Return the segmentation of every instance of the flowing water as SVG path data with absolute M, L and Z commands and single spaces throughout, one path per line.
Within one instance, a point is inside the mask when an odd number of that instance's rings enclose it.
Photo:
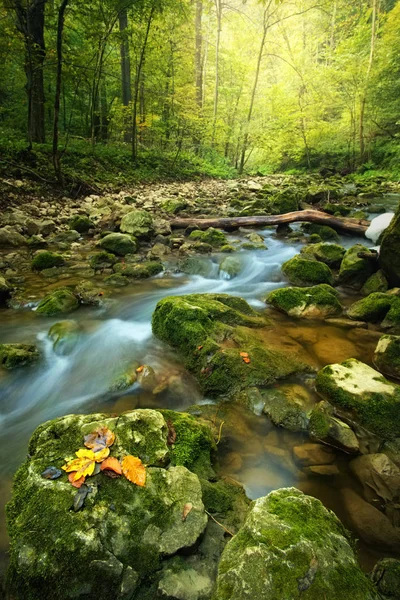
M 263 299 L 270 290 L 283 285 L 280 269 L 282 263 L 298 253 L 302 244 L 282 241 L 274 237 L 274 231 L 269 229 L 258 232 L 266 239 L 268 250 L 244 251 L 234 255 L 241 258 L 243 268 L 237 277 L 230 279 L 217 267 L 223 256 L 216 254 L 211 258 L 208 277 L 174 274 L 174 265 L 163 275 L 119 290 L 115 300 L 106 310 L 97 308 L 81 308 L 71 316 L 81 325 L 82 333 L 78 344 L 69 356 L 56 356 L 47 335 L 50 325 L 60 319 L 45 319 L 37 317 L 33 310 L 20 311 L 0 310 L 0 341 L 5 342 L 35 342 L 42 348 L 45 358 L 38 367 L 0 374 L 0 519 L 0 552 L 5 563 L 7 540 L 4 523 L 4 505 L 10 495 L 12 473 L 25 457 L 30 434 L 39 423 L 68 413 L 103 411 L 118 413 L 138 407 L 165 407 L 181 410 L 210 401 L 202 396 L 194 379 L 184 370 L 178 357 L 168 348 L 151 335 L 151 316 L 157 302 L 165 296 L 195 293 L 222 292 L 241 296 L 258 310 L 265 310 Z M 337 457 L 338 475 L 332 478 L 307 475 L 295 468 L 289 458 L 292 447 L 307 441 L 304 436 L 273 428 L 265 416 L 252 414 L 233 407 L 224 422 L 224 441 L 221 445 L 220 472 L 241 482 L 252 499 L 279 487 L 293 485 L 319 498 L 346 522 L 346 516 L 341 509 L 339 490 L 346 486 L 358 489 L 348 472 L 345 457 Z M 364 330 L 346 330 L 322 324 L 305 323 L 274 315 L 279 335 L 290 338 L 301 345 L 317 367 L 353 356 L 370 363 L 377 333 Z M 123 393 L 109 393 L 110 384 L 120 371 L 132 364 L 147 364 L 152 366 L 160 380 L 168 379 L 168 385 L 161 386 L 158 394 L 143 391 L 137 383 Z M 363 564 L 368 567 L 377 560 L 372 549 L 362 548 Z M 342 242 L 347 248 L 360 240 L 344 236 Z M 235 234 L 233 241 L 244 234 Z

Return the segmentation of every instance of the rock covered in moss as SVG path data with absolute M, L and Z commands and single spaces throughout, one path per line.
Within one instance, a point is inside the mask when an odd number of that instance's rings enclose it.
M 379 264 L 386 276 L 391 286 L 400 286 L 400 207 L 399 207 L 386 230 L 384 231 L 380 248 L 379 260 Z
M 313 403 L 307 390 L 303 387 L 297 384 L 285 384 L 276 389 L 265 390 L 262 395 L 264 402 L 263 413 L 267 415 L 276 426 L 282 427 L 290 431 L 306 431 L 308 424 L 308 413 Z
M 22 246 L 27 244 L 27 239 L 13 228 L 9 226 L 4 227 L 0 228 L 0 248 L 7 247 L 17 247 Z
M 210 227 L 204 231 L 200 230 L 195 230 L 190 233 L 189 238 L 191 240 L 198 241 L 210 245 L 214 248 L 219 248 L 227 244 L 228 240 L 223 232 L 217 229 Z
M 383 335 L 379 340 L 374 353 L 374 364 L 382 373 L 400 379 L 400 336 L 388 335 Z
M 371 583 L 362 572 L 358 564 L 347 532 L 333 513 L 325 508 L 319 500 L 306 495 L 294 488 L 285 488 L 273 492 L 253 503 L 244 525 L 239 532 L 227 545 L 223 552 L 219 567 L 216 592 L 212 595 L 213 600 L 244 600 L 250 598 L 254 600 L 278 600 L 300 597 L 311 600 L 342 600 L 347 597 L 353 600 L 375 600 L 377 596 Z
M 301 253 L 304 257 L 314 259 L 327 265 L 332 268 L 339 268 L 346 251 L 343 247 L 337 244 L 327 243 L 323 243 L 311 244 L 302 248 Z
M 378 271 L 370 276 L 365 283 L 361 289 L 361 293 L 366 296 L 372 293 L 380 292 L 385 293 L 388 289 L 388 283 L 386 278 L 382 270 L 378 270 Z
M 150 237 L 153 231 L 153 219 L 151 214 L 144 210 L 132 210 L 123 216 L 120 227 L 120 231 L 131 235 L 138 238 L 146 238 Z
M 346 251 L 341 264 L 339 274 L 339 284 L 351 287 L 356 289 L 360 289 L 374 272 L 377 268 L 375 260 L 366 259 L 368 258 L 358 257 L 359 253 L 365 253 L 371 256 L 371 259 L 375 259 L 376 255 L 368 250 L 366 247 L 360 244 L 357 244 Z
M 271 197 L 268 201 L 268 208 L 270 213 L 276 215 L 283 214 L 299 210 L 299 194 L 297 188 L 291 187 L 277 193 Z
M 10 283 L 4 277 L 0 275 L 0 306 L 1 306 L 5 305 L 7 301 L 11 296 L 12 289 L 13 289 Z
M 78 232 L 79 233 L 88 233 L 89 229 L 94 228 L 94 223 L 88 217 L 81 215 L 76 215 L 70 220 L 69 225 L 70 229 Z
M 163 265 L 159 262 L 155 261 L 148 261 L 143 263 L 133 264 L 125 264 L 119 263 L 114 266 L 114 271 L 125 277 L 133 279 L 142 279 L 151 277 L 161 273 L 164 269 Z
M 104 303 L 105 293 L 101 288 L 97 287 L 90 281 L 80 281 L 76 287 L 74 292 L 77 297 L 82 305 L 97 306 L 102 306 Z
M 65 320 L 56 323 L 51 327 L 48 333 L 48 337 L 53 341 L 53 349 L 56 354 L 63 356 L 70 354 L 75 348 L 79 340 L 80 334 L 80 327 L 76 321 L 70 320 Z
M 196 256 L 188 256 L 180 262 L 179 267 L 182 272 L 187 274 L 194 275 L 200 275 L 203 277 L 210 277 L 215 271 L 215 264 L 208 258 Z
M 335 242 L 339 242 L 339 236 L 337 232 L 332 228 L 328 226 L 320 225 L 313 223 L 304 223 L 301 227 L 304 232 L 311 235 L 315 234 L 319 236 L 321 240 Z
M 161 340 L 178 349 L 187 368 L 195 374 L 204 392 L 210 396 L 227 395 L 255 385 L 267 385 L 284 376 L 307 369 L 298 359 L 271 344 L 262 344 L 253 332 L 255 328 L 264 328 L 268 324 L 243 299 L 225 294 L 194 294 L 180 297 L 167 297 L 158 303 L 152 318 L 153 333 Z M 241 353 L 245 352 L 250 358 L 246 363 Z M 232 342 L 228 345 L 224 343 L 228 339 Z
M 382 326 L 387 327 L 395 326 L 400 324 L 400 297 L 389 293 L 382 293 L 376 292 L 352 304 L 347 311 L 348 316 L 352 319 L 365 321 L 375 323 L 382 322 Z
M 296 255 L 296 256 L 282 264 L 282 271 L 293 285 L 302 286 L 306 286 L 324 283 L 329 285 L 333 285 L 333 276 L 331 270 L 326 264 L 313 260 L 309 260 L 300 256 L 302 255 Z
M 73 292 L 67 288 L 60 288 L 53 291 L 42 300 L 39 303 L 36 309 L 36 313 L 45 316 L 55 316 L 61 314 L 65 314 L 75 311 L 79 306 L 79 300 Z
M 101 600 L 134 596 L 141 586 L 147 589 L 147 579 L 160 569 L 164 560 L 178 552 L 191 548 L 203 533 L 208 520 L 204 510 L 200 482 L 197 476 L 179 463 L 179 457 L 174 457 L 172 466 L 165 468 L 170 459 L 171 448 L 168 444 L 168 425 L 160 412 L 152 410 L 134 410 L 115 418 L 105 414 L 83 415 L 71 415 L 42 424 L 34 433 L 29 446 L 29 457 L 16 474 L 12 499 L 7 508 L 8 526 L 11 542 L 9 577 L 11 592 L 17 596 L 37 600 L 47 596 L 63 600 L 84 596 Z M 76 489 L 69 485 L 66 474 L 54 481 L 41 478 L 41 474 L 50 464 L 60 468 L 67 457 L 72 455 L 83 443 L 83 437 L 100 426 L 107 426 L 115 433 L 116 439 L 111 448 L 111 455 L 120 458 L 129 454 L 137 455 L 146 465 L 147 481 L 144 487 L 138 487 L 123 477 L 111 479 L 101 473 L 87 480 L 90 490 L 83 507 L 78 513 L 71 510 Z M 183 520 L 182 513 L 189 504 L 191 509 Z M 172 411 L 168 417 L 175 423 L 178 419 Z M 176 446 L 189 442 L 176 438 Z M 184 454 L 190 456 L 189 447 Z M 36 525 L 32 528 L 32 518 Z
M 0 366 L 1 366 L 7 369 L 12 369 L 35 363 L 39 359 L 40 355 L 36 346 L 33 344 L 7 343 L 9 344 L 0 344 Z
M 228 256 L 221 262 L 220 267 L 220 274 L 226 279 L 232 279 L 239 275 L 242 269 L 242 261 L 238 257 L 234 256 Z
M 367 365 L 355 359 L 349 359 L 340 364 L 334 364 L 324 367 L 317 375 L 315 384 L 318 393 L 330 402 L 337 410 L 342 411 L 346 414 L 354 414 L 361 425 L 383 439 L 391 439 L 400 436 L 400 386 L 394 384 L 385 379 L 380 373 Z
M 265 300 L 275 308 L 293 317 L 323 318 L 340 315 L 342 311 L 342 307 L 337 297 L 337 292 L 330 286 L 325 284 L 321 284 L 316 286 L 303 288 L 295 287 L 280 288 L 271 292 Z
M 48 251 L 42 251 L 37 253 L 31 263 L 32 270 L 39 271 L 50 268 L 55 267 L 63 266 L 65 263 L 63 257 L 59 254 Z
M 314 406 L 309 417 L 309 425 L 308 429 L 311 439 L 317 440 L 341 449 L 348 453 L 357 453 L 359 450 L 359 443 L 357 438 L 351 427 L 335 416 L 333 407 L 327 401 L 323 401 Z
M 90 267 L 95 270 L 103 270 L 106 268 L 110 268 L 116 261 L 116 257 L 112 254 L 106 251 L 102 251 L 91 256 L 89 262 Z
M 188 207 L 188 202 L 182 198 L 170 198 L 162 201 L 160 205 L 162 209 L 166 212 L 170 214 L 177 214 L 184 210 Z
M 393 558 L 383 558 L 375 565 L 370 577 L 377 587 L 379 592 L 385 600 L 397 600 L 400 596 L 400 561 Z
M 97 245 L 107 251 L 120 256 L 124 256 L 127 254 L 134 254 L 137 250 L 137 243 L 135 239 L 128 235 L 120 233 L 110 233 L 100 240 Z

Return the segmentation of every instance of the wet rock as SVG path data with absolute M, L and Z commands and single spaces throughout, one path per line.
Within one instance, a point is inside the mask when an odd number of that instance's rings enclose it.
M 7 343 L 9 344 L 0 344 L 0 365 L 6 369 L 10 370 L 19 367 L 35 363 L 39 359 L 40 355 L 36 346 L 33 344 Z
M 95 596 L 100 600 L 121 597 L 129 588 L 129 597 L 161 567 L 164 560 L 180 551 L 190 551 L 205 530 L 208 520 L 202 500 L 202 491 L 198 477 L 183 466 L 176 466 L 178 445 L 183 446 L 182 440 L 176 443 L 176 452 L 168 469 L 163 468 L 170 458 L 170 448 L 167 443 L 168 427 L 160 412 L 151 410 L 135 410 L 116 418 L 104 414 L 86 415 L 71 415 L 45 423 L 35 431 L 29 447 L 30 456 L 15 476 L 13 496 L 8 508 L 8 525 L 13 548 L 10 569 L 11 593 L 18 597 L 29 597 L 36 600 L 57 595 L 57 600 L 72 599 L 80 595 Z M 133 452 L 146 464 L 147 479 L 145 487 L 138 487 L 123 477 L 111 479 L 100 473 L 87 482 L 91 489 L 81 510 L 75 513 L 71 508 L 76 490 L 68 483 L 66 474 L 54 481 L 45 480 L 40 475 L 48 465 L 62 466 L 68 456 L 81 446 L 84 435 L 101 426 L 107 426 L 116 434 L 116 440 L 111 449 L 112 456 L 122 457 Z M 185 520 L 181 519 L 183 510 L 189 502 L 191 509 Z M 33 517 L 38 526 L 33 531 L 29 524 Z M 191 454 L 191 444 L 186 446 L 186 453 Z M 44 568 L 46 578 L 41 577 Z
M 6 226 L 0 229 L 0 248 L 9 247 L 18 247 L 27 244 L 27 239 L 10 226 Z
M 214 248 L 218 248 L 229 243 L 224 233 L 217 229 L 211 227 L 203 231 L 199 230 L 195 230 L 190 233 L 189 238 L 190 240 L 204 243 L 210 245 Z
M 120 256 L 125 256 L 126 254 L 135 253 L 137 250 L 137 242 L 131 236 L 119 233 L 110 233 L 100 240 L 97 245 L 107 251 Z
M 311 438 L 332 445 L 333 447 L 341 449 L 348 453 L 357 453 L 359 450 L 359 442 L 354 432 L 346 423 L 335 417 L 333 408 L 327 401 L 322 401 L 315 406 L 310 414 L 309 423 L 309 433 Z
M 308 419 L 307 413 L 313 403 L 307 389 L 297 384 L 283 384 L 278 389 L 264 390 L 262 396 L 265 402 L 263 413 L 267 415 L 276 426 L 282 427 L 290 431 L 307 431 Z
M 344 318 L 328 318 L 324 320 L 327 324 L 331 325 L 345 329 L 366 329 L 368 324 L 363 321 L 355 321 L 350 319 Z
M 327 241 L 335 242 L 339 242 L 340 240 L 338 233 L 335 230 L 328 226 L 319 225 L 314 223 L 305 223 L 300 227 L 304 232 L 311 235 L 315 234 L 319 236 L 320 240 Z
M 263 237 L 260 235 L 254 232 L 251 233 L 246 235 L 245 237 L 253 244 L 261 244 L 265 245 L 265 241 Z
M 282 271 L 293 285 L 298 286 L 307 286 L 315 284 L 333 284 L 333 278 L 331 270 L 326 264 L 313 260 L 309 260 L 301 257 L 301 255 L 298 255 L 282 264 Z
M 80 233 L 86 233 L 95 226 L 92 220 L 85 216 L 80 215 L 76 215 L 70 220 L 69 225 L 70 229 L 76 231 Z
M 398 297 L 388 293 L 373 293 L 368 296 L 352 304 L 347 311 L 348 316 L 352 319 L 358 319 L 372 323 L 382 321 L 388 314 L 391 311 L 390 321 L 396 320 L 397 314 L 400 310 L 400 300 Z M 393 310 L 391 310 L 393 305 Z
M 358 457 L 352 460 L 349 465 L 351 470 L 360 482 L 363 488 L 365 498 L 370 502 L 376 499 L 376 495 L 385 502 L 390 502 L 396 499 L 400 496 L 400 470 L 390 458 L 384 454 L 379 453 L 377 454 L 370 454 Z
M 37 253 L 32 261 L 31 266 L 32 270 L 40 271 L 54 267 L 59 267 L 65 264 L 63 257 L 59 254 L 47 251 L 41 251 Z
M 334 406 L 336 410 L 355 417 L 362 426 L 383 439 L 391 439 L 400 435 L 400 387 L 388 381 L 377 371 L 365 364 L 355 359 L 349 359 L 340 364 L 334 364 L 324 367 L 317 375 L 315 383 L 317 392 Z
M 398 600 L 400 597 L 400 561 L 393 558 L 383 558 L 375 565 L 371 575 L 371 579 L 384 599 L 391 600 Z
M 318 243 L 316 244 L 311 244 L 302 248 L 301 253 L 304 257 L 314 259 L 327 265 L 332 268 L 339 268 L 346 251 L 342 246 L 336 244 L 322 243 Z
M 379 263 L 387 278 L 391 287 L 400 285 L 400 253 L 399 249 L 400 231 L 400 209 L 398 208 L 388 227 L 384 232 L 380 248 Z
M 48 247 L 48 241 L 44 239 L 44 237 L 40 234 L 36 234 L 38 235 L 33 235 L 29 238 L 28 243 L 29 248 L 34 250 L 38 249 L 42 249 Z
M 136 382 L 137 378 L 136 368 L 140 365 L 134 364 L 127 369 L 115 376 L 109 388 L 109 392 L 113 393 L 118 392 L 124 391 L 130 387 Z
M 314 318 L 325 318 L 332 315 L 337 315 L 342 312 L 342 308 L 337 296 L 336 292 L 331 286 L 324 284 L 303 288 L 295 287 L 282 288 L 272 291 L 265 300 L 275 308 L 293 317 Z
M 361 289 L 361 293 L 366 296 L 372 293 L 379 292 L 386 292 L 388 289 L 388 283 L 386 278 L 382 270 L 378 270 L 377 272 L 370 276 Z
M 40 301 L 36 309 L 37 314 L 45 316 L 55 316 L 61 314 L 65 314 L 75 311 L 79 306 L 79 301 L 73 292 L 66 288 L 60 288 L 47 295 L 44 299 Z
M 171 249 L 165 243 L 161 243 L 159 242 L 154 244 L 150 250 L 147 255 L 148 260 L 156 259 L 160 259 L 170 254 L 171 254 Z
M 203 277 L 209 277 L 213 274 L 215 270 L 215 266 L 213 262 L 208 258 L 200 257 L 188 256 L 179 263 L 179 267 L 181 271 L 187 274 L 194 275 L 200 275 Z
M 13 289 L 11 285 L 4 277 L 0 275 L 0 306 L 4 306 L 11 296 L 12 289 Z
M 220 252 L 227 253 L 231 253 L 236 252 L 237 249 L 233 246 L 229 244 L 226 244 L 222 246 L 221 245 Z
M 307 466 L 318 465 L 332 464 L 336 459 L 336 454 L 330 447 L 322 444 L 312 443 L 306 443 L 299 446 L 293 446 L 293 456 L 295 461 L 302 466 L 309 467 Z
M 299 198 L 298 189 L 294 188 L 288 188 L 277 193 L 272 198 L 268 199 L 268 208 L 270 213 L 278 215 L 299 210 Z
M 55 353 L 61 356 L 65 356 L 71 354 L 75 348 L 79 340 L 80 334 L 80 327 L 76 321 L 70 320 L 65 320 L 54 324 L 50 329 L 47 336 L 53 341 L 53 349 Z
M 130 279 L 142 279 L 151 277 L 161 273 L 164 269 L 163 265 L 159 262 L 153 261 L 147 261 L 149 262 L 140 263 L 132 265 L 119 263 L 114 266 L 114 271 L 121 275 Z
M 56 245 L 61 248 L 67 248 L 73 243 L 78 241 L 81 235 L 77 231 L 73 230 L 68 230 L 70 231 L 61 232 L 56 235 L 51 239 L 51 243 Z
M 171 235 L 171 227 L 169 222 L 165 220 L 158 217 L 153 218 L 153 224 L 154 234 L 157 235 L 167 235 L 165 236 Z
M 400 379 L 400 336 L 388 335 L 383 335 L 379 340 L 374 353 L 374 364 L 382 373 Z
M 74 292 L 81 304 L 85 305 L 94 306 L 100 306 L 104 304 L 104 299 L 105 295 L 104 291 L 100 288 L 95 286 L 92 282 L 88 281 L 81 281 L 76 287 Z
M 143 367 L 137 374 L 137 379 L 138 383 L 144 390 L 152 392 L 157 385 L 157 377 L 154 370 L 151 366 L 147 365 L 143 365 Z
M 120 227 L 121 232 L 126 233 L 138 238 L 149 238 L 153 232 L 153 219 L 150 213 L 144 210 L 133 210 L 123 216 Z
M 293 231 L 289 224 L 283 223 L 282 223 L 278 225 L 276 229 L 276 235 L 279 237 L 284 237 L 286 236 Z
M 347 250 L 340 267 L 339 276 L 339 284 L 357 289 L 360 289 L 374 272 L 377 268 L 376 262 L 374 260 L 369 260 L 366 258 L 360 258 L 357 254 L 363 253 L 371 256 L 372 259 L 375 258 L 374 253 L 370 252 L 366 247 L 360 244 L 356 244 L 356 245 Z
M 183 210 L 184 210 L 188 207 L 188 203 L 185 199 L 181 198 L 170 198 L 172 199 L 167 199 L 163 201 L 160 205 L 162 209 L 166 212 L 170 214 L 179 214 Z
M 316 475 L 324 477 L 333 477 L 339 475 L 340 471 L 336 465 L 314 465 L 304 469 L 305 473 L 312 475 Z
M 242 263 L 240 259 L 236 257 L 232 256 L 228 256 L 221 262 L 220 267 L 220 274 L 226 279 L 232 279 L 238 276 L 242 269 Z
M 329 600 L 341 600 L 346 597 L 356 600 L 371 600 L 377 598 L 373 586 L 364 575 L 358 565 L 347 532 L 333 513 L 324 508 L 321 502 L 293 488 L 285 488 L 273 492 L 253 503 L 243 527 L 224 549 L 219 566 L 216 590 L 212 596 L 213 600 L 244 600 L 251 597 L 255 600 L 279 600 L 301 596 Z
M 101 270 L 112 267 L 115 263 L 117 259 L 115 258 L 114 254 L 109 253 L 105 251 L 94 254 L 90 258 L 89 263 L 90 267 L 96 271 Z
M 376 547 L 398 552 L 400 549 L 400 529 L 393 527 L 388 518 L 380 511 L 367 502 L 352 489 L 346 488 L 341 491 L 341 495 L 343 506 L 346 511 L 348 523 L 355 531 L 357 536 L 367 543 Z

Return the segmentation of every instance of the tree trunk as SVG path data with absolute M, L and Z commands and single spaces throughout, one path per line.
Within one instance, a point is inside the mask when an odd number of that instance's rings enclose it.
M 62 186 L 63 184 L 63 180 L 61 168 L 60 155 L 58 149 L 58 137 L 59 133 L 58 126 L 59 121 L 60 101 L 62 74 L 62 61 L 63 39 L 63 34 L 65 13 L 69 0 L 63 0 L 59 8 L 57 30 L 57 63 L 56 84 L 56 88 L 54 104 L 54 115 L 53 138 L 53 165 L 57 179 Z
M 364 162 L 366 157 L 364 128 L 365 114 L 366 102 L 368 90 L 368 87 L 374 56 L 377 25 L 378 0 L 372 0 L 372 13 L 371 34 L 370 51 L 365 82 L 360 101 L 359 133 L 360 143 L 360 164 Z
M 195 76 L 196 98 L 196 102 L 199 109 L 202 109 L 203 91 L 203 76 L 202 53 L 202 20 L 203 4 L 202 0 L 196 0 L 195 30 Z
M 254 227 L 278 225 L 282 223 L 303 222 L 310 222 L 329 226 L 339 231 L 356 235 L 363 235 L 369 226 L 370 222 L 362 219 L 335 217 L 320 211 L 312 210 L 305 210 L 303 211 L 297 211 L 280 215 L 247 217 L 217 218 L 211 218 L 203 219 L 199 218 L 171 219 L 170 224 L 172 229 L 181 229 L 189 227 L 197 227 L 202 230 L 212 227 L 232 230 L 242 227 Z
M 120 12 L 118 16 L 119 20 L 119 30 L 121 35 L 120 50 L 121 66 L 122 102 L 124 107 L 129 107 L 132 100 L 131 81 L 131 71 L 129 47 L 129 41 L 127 35 L 128 19 L 127 10 L 125 6 Z M 132 142 L 132 133 L 130 125 L 130 120 L 127 113 L 124 117 L 124 141 L 128 143 Z
M 215 78 L 214 97 L 213 116 L 212 135 L 211 144 L 214 144 L 216 129 L 216 125 L 218 109 L 219 91 L 219 60 L 220 40 L 222 25 L 222 0 L 215 0 L 217 20 L 217 34 L 216 39 L 215 62 Z

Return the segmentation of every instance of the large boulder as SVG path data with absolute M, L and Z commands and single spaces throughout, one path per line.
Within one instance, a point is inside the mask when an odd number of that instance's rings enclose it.
M 10 226 L 6 226 L 0 229 L 0 248 L 5 247 L 18 247 L 27 244 L 27 239 Z
M 195 230 L 190 233 L 189 238 L 190 240 L 197 241 L 210 245 L 214 248 L 219 248 L 227 244 L 228 240 L 223 232 L 217 229 L 211 227 L 203 231 L 199 230 Z
M 342 307 L 337 297 L 337 292 L 330 286 L 326 284 L 322 284 L 311 287 L 294 287 L 280 288 L 271 292 L 267 297 L 266 301 L 278 310 L 292 317 L 323 318 L 340 315 L 342 311 Z
M 333 284 L 333 277 L 330 268 L 324 263 L 313 260 L 302 258 L 300 254 L 282 264 L 282 271 L 293 285 L 302 286 L 307 286 L 317 284 Z
M 314 259 L 324 263 L 332 268 L 339 268 L 346 251 L 343 247 L 337 244 L 320 242 L 322 243 L 310 244 L 301 248 L 301 254 L 306 258 Z
M 42 300 L 39 303 L 36 309 L 37 314 L 45 316 L 55 316 L 61 314 L 65 314 L 75 311 L 79 306 L 79 301 L 76 295 L 72 291 L 67 288 L 60 288 L 53 291 Z
M 153 231 L 153 219 L 150 213 L 144 210 L 132 210 L 123 216 L 120 227 L 121 232 L 130 234 L 138 238 L 146 238 L 150 237 Z
M 255 501 L 241 530 L 227 545 L 223 552 L 219 567 L 216 592 L 212 595 L 213 600 L 278 600 L 300 598 L 312 600 L 342 600 L 347 597 L 356 600 L 372 600 L 377 598 L 373 586 L 358 566 L 352 545 L 347 532 L 333 513 L 325 508 L 319 500 L 305 495 L 294 487 L 275 491 Z
M 347 416 L 354 418 L 365 428 L 383 439 L 392 439 L 400 436 L 400 386 L 392 383 L 385 379 L 380 373 L 369 366 L 355 359 L 350 359 L 338 364 L 334 364 L 324 367 L 317 375 L 315 383 L 317 392 L 331 403 L 339 413 L 343 412 Z
M 400 379 L 400 336 L 388 335 L 383 335 L 379 340 L 374 353 L 374 365 L 384 374 Z
M 203 455 L 202 463 L 209 461 L 212 442 L 207 427 L 198 424 L 193 417 L 185 415 L 183 427 L 178 413 L 168 412 L 166 418 L 155 410 L 135 410 L 118 417 L 103 414 L 66 416 L 43 424 L 34 433 L 29 445 L 29 456 L 15 476 L 12 499 L 7 508 L 8 528 L 11 541 L 9 575 L 8 580 L 12 597 L 40 600 L 45 597 L 63 600 L 81 597 L 105 600 L 112 598 L 126 599 L 134 597 L 141 586 L 146 590 L 167 559 L 179 552 L 193 552 L 194 546 L 205 531 L 208 520 L 202 498 L 203 494 L 199 478 L 183 464 L 191 464 L 194 455 Z M 146 478 L 143 486 L 136 485 L 124 477 L 111 478 L 98 469 L 79 490 L 72 486 L 61 467 L 83 444 L 84 436 L 104 426 L 115 434 L 115 442 L 110 446 L 111 456 L 118 460 L 128 455 L 136 456 L 145 464 Z M 171 433 L 175 432 L 175 443 L 171 445 Z
M 2 276 L 0 274 L 0 306 L 1 306 L 5 305 L 7 301 L 11 296 L 12 289 L 13 289 L 9 282 Z
M 366 297 L 352 304 L 347 311 L 348 316 L 352 319 L 375 323 L 382 322 L 382 327 L 391 327 L 400 325 L 400 297 L 390 293 L 383 293 L 378 292 L 370 294 Z
M 124 256 L 127 254 L 132 254 L 136 252 L 137 248 L 137 243 L 135 239 L 128 235 L 119 233 L 110 233 L 100 240 L 97 245 L 107 251 L 120 256 Z
M 391 286 L 400 286 L 400 205 L 391 221 L 389 225 L 383 234 L 380 248 L 379 263 L 385 274 Z
M 268 323 L 258 315 L 243 299 L 225 294 L 194 294 L 186 296 L 165 298 L 157 304 L 152 320 L 153 333 L 160 339 L 178 350 L 187 368 L 195 374 L 204 392 L 210 396 L 227 395 L 252 386 L 267 385 L 282 377 L 298 372 L 303 371 L 307 368 L 296 356 L 291 355 L 270 338 L 265 345 L 256 333 L 257 329 L 265 328 Z
M 7 369 L 11 369 L 35 363 L 39 358 L 40 355 L 37 347 L 33 344 L 9 343 L 7 344 L 0 344 L 0 366 L 1 366 Z
M 346 251 L 340 266 L 339 277 L 339 284 L 357 289 L 361 288 L 376 269 L 376 264 L 373 259 L 377 256 L 371 252 L 364 246 L 360 244 L 357 244 Z M 369 259 L 358 255 L 362 253 L 370 257 Z

